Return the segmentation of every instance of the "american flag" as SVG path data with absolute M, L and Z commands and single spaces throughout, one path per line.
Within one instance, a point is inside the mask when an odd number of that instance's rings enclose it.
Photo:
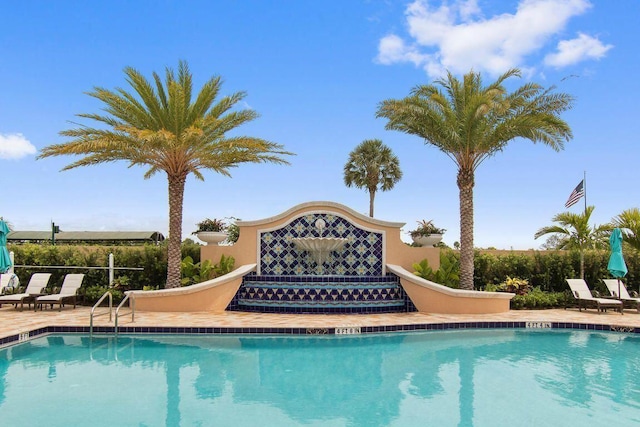
M 565 208 L 568 208 L 578 202 L 580 198 L 584 196 L 584 180 L 582 180 L 571 193 L 566 203 L 565 204 Z

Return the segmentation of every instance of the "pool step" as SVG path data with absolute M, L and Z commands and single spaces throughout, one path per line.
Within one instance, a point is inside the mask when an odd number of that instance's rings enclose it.
M 237 309 L 243 311 L 314 313 L 404 312 L 408 302 L 396 276 L 363 277 L 305 276 L 300 277 L 290 276 L 246 276 L 236 296 Z

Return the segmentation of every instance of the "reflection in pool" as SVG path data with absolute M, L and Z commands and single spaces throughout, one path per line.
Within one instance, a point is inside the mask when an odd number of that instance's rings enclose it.
M 573 424 L 630 426 L 640 424 L 640 387 L 636 377 L 640 371 L 640 336 L 580 331 L 529 331 L 504 329 L 351 336 L 187 336 L 174 335 L 102 337 L 71 335 L 47 336 L 0 351 L 0 407 L 3 425 L 108 425 L 333 426 L 532 426 Z

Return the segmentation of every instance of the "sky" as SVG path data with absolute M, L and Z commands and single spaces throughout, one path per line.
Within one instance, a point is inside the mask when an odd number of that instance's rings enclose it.
M 482 73 L 484 83 L 490 83 L 509 68 L 520 68 L 523 76 L 506 82 L 510 91 L 531 81 L 576 97 L 574 107 L 561 116 L 571 126 L 574 137 L 561 152 L 526 140 L 514 140 L 502 151 L 477 167 L 474 194 L 475 247 L 506 249 L 540 248 L 545 239 L 533 239 L 538 228 L 551 225 L 553 216 L 566 210 L 563 204 L 586 174 L 586 201 L 595 207 L 593 223 L 604 224 L 626 209 L 639 207 L 640 102 L 639 2 L 635 0 L 447 0 L 208 1 L 178 0 L 42 1 L 0 2 L 0 183 L 5 193 L 0 199 L 0 215 L 17 230 L 49 230 L 52 220 L 64 231 L 168 231 L 167 176 L 160 173 L 145 181 L 146 169 L 119 162 L 60 171 L 77 157 L 35 158 L 43 147 L 68 141 L 59 132 L 90 123 L 76 114 L 101 112 L 102 104 L 86 94 L 96 87 L 128 89 L 123 70 L 130 65 L 149 78 L 154 71 L 162 75 L 167 67 L 177 69 L 180 60 L 188 61 L 196 89 L 215 75 L 223 78 L 221 95 L 246 91 L 241 107 L 255 109 L 261 117 L 229 134 L 267 138 L 297 155 L 288 158 L 290 165 L 245 164 L 231 170 L 232 178 L 204 170 L 205 182 L 189 177 L 185 190 L 182 238 L 188 238 L 201 219 L 230 217 L 253 220 L 274 216 L 300 203 L 325 200 L 340 203 L 368 215 L 368 192 L 344 186 L 343 168 L 351 151 L 365 139 L 380 139 L 398 156 L 404 177 L 389 191 L 376 193 L 375 218 L 405 223 L 404 232 L 414 228 L 424 218 L 445 229 L 444 242 L 451 246 L 459 239 L 459 199 L 455 164 L 443 153 L 416 136 L 385 130 L 386 120 L 374 117 L 380 101 L 407 97 L 413 87 L 434 83 L 448 70 L 459 78 L 471 70 Z M 567 210 L 579 214 L 584 207 L 583 199 Z

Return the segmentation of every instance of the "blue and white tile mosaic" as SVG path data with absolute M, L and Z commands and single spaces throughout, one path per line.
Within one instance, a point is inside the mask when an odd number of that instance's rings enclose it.
M 358 277 L 308 276 L 304 280 L 298 276 L 292 282 L 291 277 L 265 276 L 247 276 L 238 294 L 238 305 L 248 307 L 273 307 L 292 308 L 296 307 L 315 308 L 333 308 L 337 309 L 357 306 L 364 307 L 385 307 L 391 311 L 396 311 L 405 307 L 404 293 L 399 285 L 398 277 L 392 275 L 384 277 L 374 277 L 370 279 Z
M 381 276 L 359 276 L 305 275 L 301 276 L 257 275 L 253 273 L 244 277 L 243 282 L 227 310 L 238 311 L 281 313 L 380 313 L 405 312 L 416 311 L 415 307 L 401 286 L 399 278 L 392 274 Z
M 293 220 L 281 228 L 262 232 L 260 236 L 260 275 L 308 275 L 375 276 L 382 275 L 384 271 L 383 256 L 383 233 L 363 229 L 340 216 L 329 213 L 308 213 Z M 292 240 L 301 237 L 324 237 L 345 238 L 347 242 L 342 249 L 331 253 L 326 261 L 320 266 L 309 253 L 296 248 Z M 315 225 L 318 220 L 324 221 L 325 226 L 320 231 Z

